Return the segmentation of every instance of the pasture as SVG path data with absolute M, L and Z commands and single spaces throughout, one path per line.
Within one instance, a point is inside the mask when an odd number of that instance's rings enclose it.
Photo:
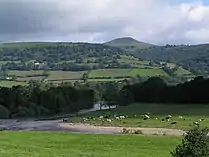
M 176 145 L 180 143 L 180 138 L 174 137 L 143 136 L 139 135 L 95 135 L 64 133 L 42 132 L 6 132 L 2 131 L 0 134 L 0 156 L 5 157 L 62 157 L 99 157 L 146 157 L 168 157 L 171 151 L 175 149 Z
M 24 82 L 8 81 L 0 81 L 0 86 L 3 87 L 9 87 L 21 85 L 26 85 L 26 83 Z
M 82 123 L 86 123 L 95 125 L 114 126 L 134 127 L 157 128 L 167 128 L 184 129 L 188 129 L 194 127 L 193 122 L 198 122 L 201 127 L 209 127 L 209 105 L 185 105 L 177 104 L 179 105 L 165 104 L 131 104 L 133 105 L 123 107 L 119 107 L 115 109 L 99 111 L 92 112 L 78 117 L 70 118 L 68 122 L 78 123 L 76 122 Z M 111 122 L 103 119 L 97 118 L 101 116 L 108 116 L 108 119 L 111 119 Z M 143 116 L 150 112 L 149 119 L 145 120 Z M 118 117 L 119 116 L 124 116 L 127 118 L 118 120 L 114 116 Z M 165 118 L 169 115 L 173 116 L 168 120 Z M 89 119 L 87 120 L 85 119 L 89 117 L 94 117 Z M 176 124 L 171 124 L 172 122 L 176 122 Z

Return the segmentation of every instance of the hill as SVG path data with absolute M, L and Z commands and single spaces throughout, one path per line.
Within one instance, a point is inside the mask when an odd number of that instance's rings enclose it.
M 103 44 L 106 45 L 116 47 L 117 47 L 128 50 L 128 51 L 132 50 L 131 51 L 142 49 L 148 48 L 153 46 L 155 46 L 151 44 L 138 41 L 130 37 L 126 37 L 122 38 L 118 38 L 105 43 Z
M 51 81 L 57 82 L 82 80 L 83 73 L 89 74 L 89 78 L 88 81 L 107 81 L 122 80 L 138 76 L 143 77 L 160 76 L 172 78 L 176 77 L 174 82 L 180 82 L 176 80 L 188 79 L 187 78 L 193 75 L 182 67 L 178 67 L 174 64 L 165 62 L 163 64 L 152 62 L 149 60 L 142 60 L 136 57 L 135 53 L 140 51 L 125 51 L 120 47 L 115 47 L 102 44 L 86 43 L 55 42 L 21 42 L 17 43 L 8 43 L 0 44 L 0 65 L 3 70 L 0 74 L 0 80 L 3 80 L 0 85 L 2 84 L 6 86 L 12 82 L 4 82 L 8 81 L 7 77 L 12 77 L 12 80 L 22 84 L 31 80 L 38 80 L 46 78 Z M 133 39 L 127 38 L 124 41 L 132 41 L 132 45 L 138 42 Z
M 137 54 L 137 57 L 148 60 L 158 61 L 160 62 L 161 61 L 172 62 L 183 66 L 184 68 L 197 74 L 209 74 L 209 48 L 209 44 L 203 44 L 199 45 L 193 45 L 189 46 L 185 45 L 181 45 L 177 46 L 173 45 L 169 45 L 156 47 L 152 47 L 148 49 L 144 50 L 139 50 Z

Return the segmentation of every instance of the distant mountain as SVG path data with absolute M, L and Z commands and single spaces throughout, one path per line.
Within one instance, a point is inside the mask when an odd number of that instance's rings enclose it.
M 137 50 L 141 49 L 145 49 L 153 46 L 155 46 L 151 44 L 138 41 L 130 37 L 125 37 L 123 38 L 118 38 L 105 43 L 103 44 L 110 46 L 122 48 L 124 49 L 133 51 L 139 49 Z

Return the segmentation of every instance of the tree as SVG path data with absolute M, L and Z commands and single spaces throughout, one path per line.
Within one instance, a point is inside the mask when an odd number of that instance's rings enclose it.
M 83 74 L 81 79 L 86 83 L 88 79 L 88 73 L 85 73 Z
M 187 132 L 183 140 L 182 139 L 182 144 L 178 145 L 174 151 L 172 152 L 171 153 L 172 157 L 207 157 L 209 154 L 208 139 L 207 135 L 208 131 L 208 129 L 200 129 L 199 127 L 195 127 Z

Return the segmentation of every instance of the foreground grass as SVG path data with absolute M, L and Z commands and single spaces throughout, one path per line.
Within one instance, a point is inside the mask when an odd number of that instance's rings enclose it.
M 134 104 L 132 105 L 109 110 L 92 112 L 88 114 L 77 117 L 71 118 L 68 120 L 71 122 L 80 122 L 84 123 L 83 117 L 95 117 L 95 119 L 91 119 L 84 122 L 87 123 L 97 125 L 114 126 L 118 126 L 141 127 L 145 127 L 152 128 L 150 127 L 161 128 L 169 128 L 184 129 L 188 129 L 194 126 L 192 122 L 199 122 L 200 126 L 203 127 L 209 127 L 209 106 L 207 105 L 185 105 L 177 104 L 179 105 L 163 104 Z M 96 117 L 100 116 L 102 115 L 111 115 L 112 122 L 103 121 Z M 114 115 L 118 116 L 120 115 L 124 115 L 128 117 L 128 118 L 121 120 L 117 120 L 112 116 Z M 147 113 L 147 111 L 151 113 L 150 117 L 152 117 L 148 120 L 143 120 L 143 116 L 141 116 Z M 170 121 L 164 120 L 166 121 L 162 121 L 168 114 L 172 115 L 172 117 Z M 177 124 L 173 125 L 170 123 L 173 122 L 177 122 Z M 205 120 L 200 122 L 200 119 L 204 119 Z
M 80 134 L 60 133 L 38 132 L 0 132 L 0 156 L 3 157 L 62 157 L 125 157 L 169 157 L 169 152 L 173 150 L 177 144 L 179 144 L 180 140 L 179 138 L 169 137 L 146 136 L 128 135 L 90 135 Z

